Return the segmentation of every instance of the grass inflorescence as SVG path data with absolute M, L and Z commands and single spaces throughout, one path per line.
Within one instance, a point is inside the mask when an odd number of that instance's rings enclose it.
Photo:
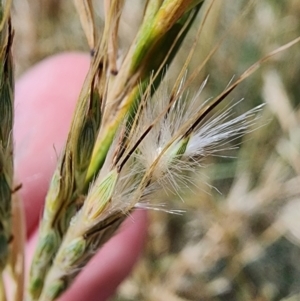
M 92 1 L 74 1 L 91 55 L 90 68 L 79 97 L 66 143 L 59 157 L 45 200 L 45 206 L 40 225 L 37 245 L 31 266 L 24 296 L 26 300 L 52 301 L 56 299 L 69 288 L 75 278 L 99 249 L 115 234 L 124 220 L 135 210 L 146 208 L 156 209 L 159 213 L 164 211 L 178 213 L 183 211 L 161 206 L 160 202 L 150 202 L 161 192 L 177 194 L 182 200 L 187 189 L 195 190 L 199 188 L 197 173 L 202 170 L 208 157 L 220 157 L 240 146 L 243 135 L 249 135 L 256 129 L 262 126 L 258 117 L 262 114 L 263 104 L 254 106 L 244 113 L 234 114 L 237 106 L 246 101 L 233 101 L 228 99 L 241 83 L 256 71 L 261 65 L 299 42 L 299 38 L 272 48 L 237 72 L 224 89 L 208 98 L 206 91 L 211 79 L 206 77 L 206 68 L 231 31 L 235 30 L 245 18 L 244 13 L 232 23 L 230 28 L 208 52 L 202 44 L 201 62 L 193 65 L 202 37 L 221 13 L 217 1 L 191 0 L 149 0 L 145 5 L 139 27 L 125 54 L 120 55 L 118 36 L 126 1 L 106 0 L 103 5 L 104 18 L 101 30 L 97 19 L 96 6 Z M 0 142 L 0 195 L 1 199 L 0 222 L 0 267 L 2 273 L 8 265 L 14 270 L 10 254 L 20 254 L 20 243 L 14 250 L 11 237 L 16 237 L 12 230 L 13 162 L 13 81 L 11 49 L 13 33 L 9 13 L 10 1 L 2 1 L 1 41 Z M 211 201 L 207 207 L 221 220 L 202 236 L 201 240 L 204 257 L 206 253 L 205 246 L 218 246 L 211 236 L 228 237 L 228 249 L 234 244 L 233 225 L 238 225 L 242 217 L 238 215 L 230 222 L 219 211 Z M 181 65 L 175 72 L 170 66 L 177 55 L 183 48 L 185 56 Z M 237 180 L 236 190 L 249 186 L 247 178 L 241 171 L 241 178 Z M 14 273 L 13 281 L 23 289 L 23 275 Z M 203 298 L 208 298 L 213 289 L 213 282 L 210 288 L 203 289 Z M 160 288 L 165 300 L 172 300 L 172 294 Z M 268 74 L 265 85 L 267 89 L 274 78 Z M 184 49 L 185 39 L 193 40 L 189 49 Z M 223 235 L 223 224 L 233 230 Z M 15 300 L 21 301 L 20 290 L 16 290 Z M 231 267 L 236 274 L 240 271 L 233 262 Z M 148 292 L 150 300 L 157 298 L 154 292 Z M 245 196 L 260 199 L 255 195 L 245 192 Z M 191 247 L 191 255 L 197 253 L 197 248 Z M 245 7 L 246 12 L 252 8 L 252 2 Z M 2 283 L 2 299 L 5 300 L 5 291 Z M 175 263 L 174 271 L 180 270 L 180 259 L 177 267 Z M 169 76 L 172 69 L 172 80 L 164 78 Z M 184 248 L 180 256 L 187 256 Z M 250 208 L 255 211 L 255 200 Z M 166 87 L 173 80 L 171 88 Z M 235 200 L 235 190 L 231 198 Z

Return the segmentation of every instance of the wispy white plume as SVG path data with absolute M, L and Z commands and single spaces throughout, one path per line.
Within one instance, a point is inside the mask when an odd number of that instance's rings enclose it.
M 178 192 L 182 186 L 186 186 L 190 184 L 191 178 L 188 173 L 198 168 L 205 157 L 211 155 L 221 155 L 222 151 L 231 149 L 237 146 L 231 143 L 253 129 L 252 127 L 255 123 L 263 105 L 258 106 L 234 118 L 234 108 L 243 101 L 242 100 L 237 102 L 223 110 L 215 112 L 197 124 L 190 133 L 186 135 L 188 120 L 193 120 L 209 102 L 201 100 L 201 93 L 206 83 L 206 80 L 200 88 L 197 94 L 189 100 L 187 93 L 179 92 L 176 96 L 176 100 L 168 107 L 172 96 L 166 94 L 165 89 L 163 89 L 163 93 L 158 93 L 151 101 L 147 101 L 147 106 L 143 111 L 137 127 L 135 140 L 139 139 L 144 130 L 160 115 L 161 116 L 138 146 L 134 154 L 136 164 L 143 166 L 146 174 L 150 169 L 149 176 L 149 182 L 146 189 L 158 190 L 162 188 L 166 190 L 171 188 Z
M 124 160 L 125 164 L 118 171 L 118 165 L 114 160 L 120 146 L 120 142 L 124 137 L 125 130 L 120 130 L 113 144 L 100 173 L 87 197 L 83 210 L 95 220 L 95 224 L 118 211 L 129 215 L 131 208 L 148 208 L 170 212 L 174 212 L 158 204 L 151 204 L 150 202 L 157 190 L 174 191 L 180 195 L 181 190 L 191 186 L 192 182 L 192 174 L 200 168 L 204 158 L 210 155 L 219 155 L 223 151 L 236 147 L 232 142 L 249 132 L 256 121 L 258 114 L 262 109 L 261 105 L 234 118 L 234 109 L 242 100 L 231 105 L 223 110 L 214 112 L 197 124 L 190 133 L 186 136 L 188 120 L 194 120 L 200 113 L 204 106 L 209 105 L 209 101 L 202 101 L 201 93 L 206 84 L 205 80 L 195 96 L 189 99 L 188 94 L 181 91 L 175 92 L 175 100 L 171 103 L 172 95 L 168 95 L 165 87 L 151 99 L 147 99 L 146 104 L 136 117 L 134 130 L 123 154 L 117 162 Z M 104 198 L 104 205 L 95 200 Z M 99 219 L 94 217 L 99 215 Z

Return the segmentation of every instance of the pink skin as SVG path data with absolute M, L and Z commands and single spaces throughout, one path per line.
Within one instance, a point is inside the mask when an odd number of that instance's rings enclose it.
M 15 143 L 15 170 L 17 181 L 23 185 L 19 192 L 24 204 L 27 230 L 28 244 L 26 248 L 27 269 L 34 250 L 38 225 L 41 215 L 45 195 L 60 152 L 66 139 L 76 101 L 89 66 L 89 59 L 87 55 L 78 53 L 71 53 L 58 55 L 43 61 L 34 67 L 20 78 L 16 84 L 15 117 L 14 135 Z M 147 220 L 145 211 L 138 211 L 133 214 L 131 218 L 126 220 L 119 233 L 108 242 L 92 260 L 76 280 L 70 289 L 59 299 L 60 301 L 105 300 L 113 293 L 118 285 L 130 271 L 142 250 L 146 235 Z

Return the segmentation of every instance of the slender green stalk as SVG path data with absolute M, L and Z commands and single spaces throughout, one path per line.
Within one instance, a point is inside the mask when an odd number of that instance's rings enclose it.
M 13 120 L 14 94 L 14 85 L 12 59 L 11 50 L 13 35 L 9 14 L 5 14 L 8 3 L 4 8 L 1 2 L 0 5 L 0 15 L 1 19 L 0 38 L 0 270 L 3 271 L 7 262 L 9 250 L 9 243 L 12 237 L 11 228 L 11 199 L 13 191 L 13 134 L 12 136 Z
M 0 34 L 0 280 L 1 300 L 6 300 L 5 286 L 3 284 L 3 276 L 2 274 L 8 262 L 10 250 L 10 242 L 12 238 L 12 204 L 13 182 L 13 133 L 12 135 L 13 123 L 14 93 L 14 83 L 11 48 L 13 37 L 13 33 L 10 21 L 9 8 L 10 10 L 10 2 L 6 2 L 4 6 L 1 0 L 0 5 L 0 17 L 1 21 Z

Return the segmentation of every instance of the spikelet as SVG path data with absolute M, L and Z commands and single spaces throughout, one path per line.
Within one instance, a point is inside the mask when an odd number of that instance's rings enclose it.
M 79 101 L 73 120 L 70 132 L 64 152 L 61 156 L 58 166 L 53 176 L 46 198 L 46 202 L 40 230 L 38 244 L 30 272 L 29 291 L 33 299 L 38 298 L 40 292 L 43 286 L 43 279 L 60 244 L 71 218 L 79 205 L 80 195 L 76 193 L 78 187 L 82 186 L 82 184 L 92 151 L 95 138 L 100 127 L 101 115 L 101 98 L 94 83 L 98 78 L 98 74 L 92 68 L 82 92 Z
M 194 20 L 198 12 L 202 5 L 203 0 L 191 1 L 181 1 L 148 1 L 143 21 L 135 39 L 132 43 L 130 48 L 117 74 L 109 88 L 106 100 L 106 106 L 103 118 L 103 126 L 97 138 L 88 170 L 86 180 L 86 187 L 101 168 L 104 162 L 107 153 L 117 131 L 125 116 L 134 114 L 134 107 L 140 100 L 140 96 L 149 85 L 151 74 L 155 73 L 155 76 L 158 80 L 151 83 L 158 86 L 165 73 L 164 69 L 170 64 Z
M 202 165 L 203 158 L 209 155 L 218 155 L 220 150 L 232 148 L 231 142 L 249 131 L 261 107 L 255 108 L 237 117 L 231 117 L 234 105 L 223 111 L 213 112 L 223 100 L 246 78 L 257 69 L 261 62 L 299 41 L 294 41 L 280 48 L 252 66 L 222 93 L 212 100 L 206 101 L 201 100 L 201 92 L 205 85 L 205 81 L 196 95 L 189 100 L 186 91 L 192 79 L 185 81 L 185 70 L 190 60 L 189 55 L 171 93 L 164 93 L 153 96 L 163 77 L 166 66 L 171 61 L 202 5 L 203 1 L 148 1 L 142 25 L 125 58 L 117 71 L 115 61 L 116 41 L 110 37 L 116 33 L 121 10 L 117 1 L 106 1 L 108 5 L 103 38 L 96 46 L 91 69 L 79 101 L 66 146 L 54 175 L 46 198 L 46 202 L 37 250 L 34 257 L 29 281 L 29 300 L 52 301 L 59 297 L 70 285 L 76 276 L 98 250 L 117 230 L 126 217 L 134 210 L 141 207 L 149 201 L 156 190 L 173 188 L 179 193 L 182 184 L 187 184 L 191 181 L 190 173 Z M 86 32 L 91 48 L 95 45 L 94 27 L 87 23 Z M 85 1 L 89 6 L 92 1 Z
M 70 285 L 83 266 L 85 266 L 99 248 L 115 233 L 125 218 L 136 208 L 141 208 L 151 197 L 154 192 L 167 186 L 172 187 L 178 192 L 182 184 L 187 184 L 191 179 L 184 174 L 193 171 L 199 167 L 204 157 L 208 155 L 216 155 L 219 151 L 230 147 L 230 143 L 245 134 L 255 122 L 256 117 L 262 106 L 257 107 L 233 119 L 231 114 L 235 104 L 224 111 L 212 112 L 239 84 L 256 70 L 262 62 L 300 41 L 300 37 L 277 49 L 251 66 L 219 95 L 214 99 L 202 102 L 199 98 L 200 93 L 205 83 L 201 87 L 195 97 L 190 102 L 185 95 L 186 88 L 191 81 L 187 80 L 187 84 L 183 84 L 184 80 L 179 77 L 171 94 L 164 97 L 158 97 L 155 101 L 147 88 L 135 112 L 134 119 L 128 124 L 129 115 L 125 116 L 113 136 L 114 140 L 106 154 L 104 163 L 98 175 L 89 190 L 82 207 L 72 220 L 62 243 L 55 257 L 51 267 L 46 277 L 44 287 L 38 300 L 42 301 L 52 301 L 59 297 Z
M 178 191 L 184 181 L 189 181 L 185 173 L 194 172 L 199 167 L 200 163 L 205 156 L 217 153 L 220 149 L 224 149 L 226 144 L 246 133 L 255 121 L 257 113 L 261 110 L 260 106 L 232 119 L 233 106 L 208 118 L 197 125 L 190 134 L 186 136 L 187 124 L 202 112 L 202 102 L 200 94 L 205 84 L 191 101 L 181 90 L 170 96 L 165 93 L 144 100 L 145 104 L 134 121 L 135 127 L 130 137 L 130 142 L 121 156 L 119 156 L 120 148 L 119 142 L 123 140 L 124 131 L 120 128 L 108 154 L 99 175 L 91 187 L 82 208 L 73 219 L 65 237 L 63 243 L 56 256 L 45 283 L 45 288 L 42 293 L 40 300 L 54 300 L 68 287 L 80 270 L 94 254 L 113 234 L 126 217 L 136 208 L 142 207 L 145 202 L 150 200 L 152 194 L 158 190 L 166 189 L 166 185 Z
M 176 46 L 180 44 L 200 7 L 196 7 L 199 1 L 179 1 L 175 3 L 167 0 L 153 15 L 153 7 L 150 3 L 146 10 L 145 19 L 152 22 L 151 28 L 148 27 L 149 23 L 144 23 L 121 67 L 119 72 L 114 72 L 114 60 L 109 53 L 115 41 L 111 39 L 112 29 L 115 35 L 122 7 L 118 1 L 109 1 L 108 14 L 102 38 L 98 43 L 87 80 L 81 94 L 72 123 L 66 146 L 53 177 L 46 198 L 46 202 L 39 234 L 38 245 L 33 260 L 30 272 L 29 285 L 29 299 L 33 300 L 38 299 L 43 287 L 45 278 L 70 222 L 72 217 L 80 207 L 90 183 L 99 171 L 114 138 L 116 130 L 123 121 L 125 115 L 130 114 L 132 104 L 139 99 L 139 81 L 147 81 L 153 68 L 159 68 L 163 62 L 168 63 L 176 53 L 176 49 L 170 54 L 166 55 L 170 49 L 161 43 L 166 39 Z M 93 25 L 86 24 L 85 29 L 91 48 L 94 44 Z M 165 16 L 169 16 L 167 22 L 161 23 Z M 85 4 L 90 10 L 91 2 L 87 1 Z M 177 42 L 178 34 L 181 34 L 181 40 Z M 159 57 L 156 63 L 150 59 Z M 100 136 L 96 139 L 101 124 Z M 86 19 L 83 13 L 82 21 Z
M 149 133 L 140 144 L 134 154 L 135 161 L 140 163 L 145 170 L 152 170 L 151 175 L 151 183 L 155 183 L 162 188 L 166 189 L 167 186 L 172 186 L 177 191 L 181 189 L 179 183 L 187 182 L 186 172 L 194 172 L 200 167 L 205 157 L 218 154 L 234 147 L 233 142 L 245 134 L 255 123 L 257 114 L 261 109 L 263 105 L 257 107 L 239 116 L 234 118 L 233 113 L 234 107 L 238 105 L 240 102 L 235 103 L 231 106 L 223 111 L 218 111 L 209 118 L 199 123 L 187 137 L 185 134 L 186 129 L 184 125 L 194 118 L 202 108 L 200 94 L 206 82 L 204 82 L 199 91 L 190 101 L 186 96 L 181 94 L 177 95 L 178 99 L 167 112 L 153 127 Z M 149 101 L 147 106 L 142 115 L 140 125 L 137 129 L 137 138 L 142 132 L 142 128 L 149 124 L 167 107 L 168 103 L 164 103 L 164 99 L 171 99 L 164 97 L 157 98 L 153 101 Z M 178 139 L 174 139 L 177 135 Z
M 92 61 L 90 70 L 80 95 L 65 148 L 61 156 L 57 167 L 50 184 L 50 187 L 47 194 L 43 218 L 40 229 L 38 242 L 30 272 L 29 287 L 29 296 L 34 300 L 38 298 L 43 286 L 43 282 L 45 275 L 60 244 L 66 230 L 72 217 L 80 205 L 80 193 L 78 190 L 84 180 L 95 140 L 100 127 L 101 117 L 101 107 L 104 90 L 99 88 L 105 87 L 106 61 L 105 56 L 99 56 Z M 104 67 L 99 69 L 100 64 Z

